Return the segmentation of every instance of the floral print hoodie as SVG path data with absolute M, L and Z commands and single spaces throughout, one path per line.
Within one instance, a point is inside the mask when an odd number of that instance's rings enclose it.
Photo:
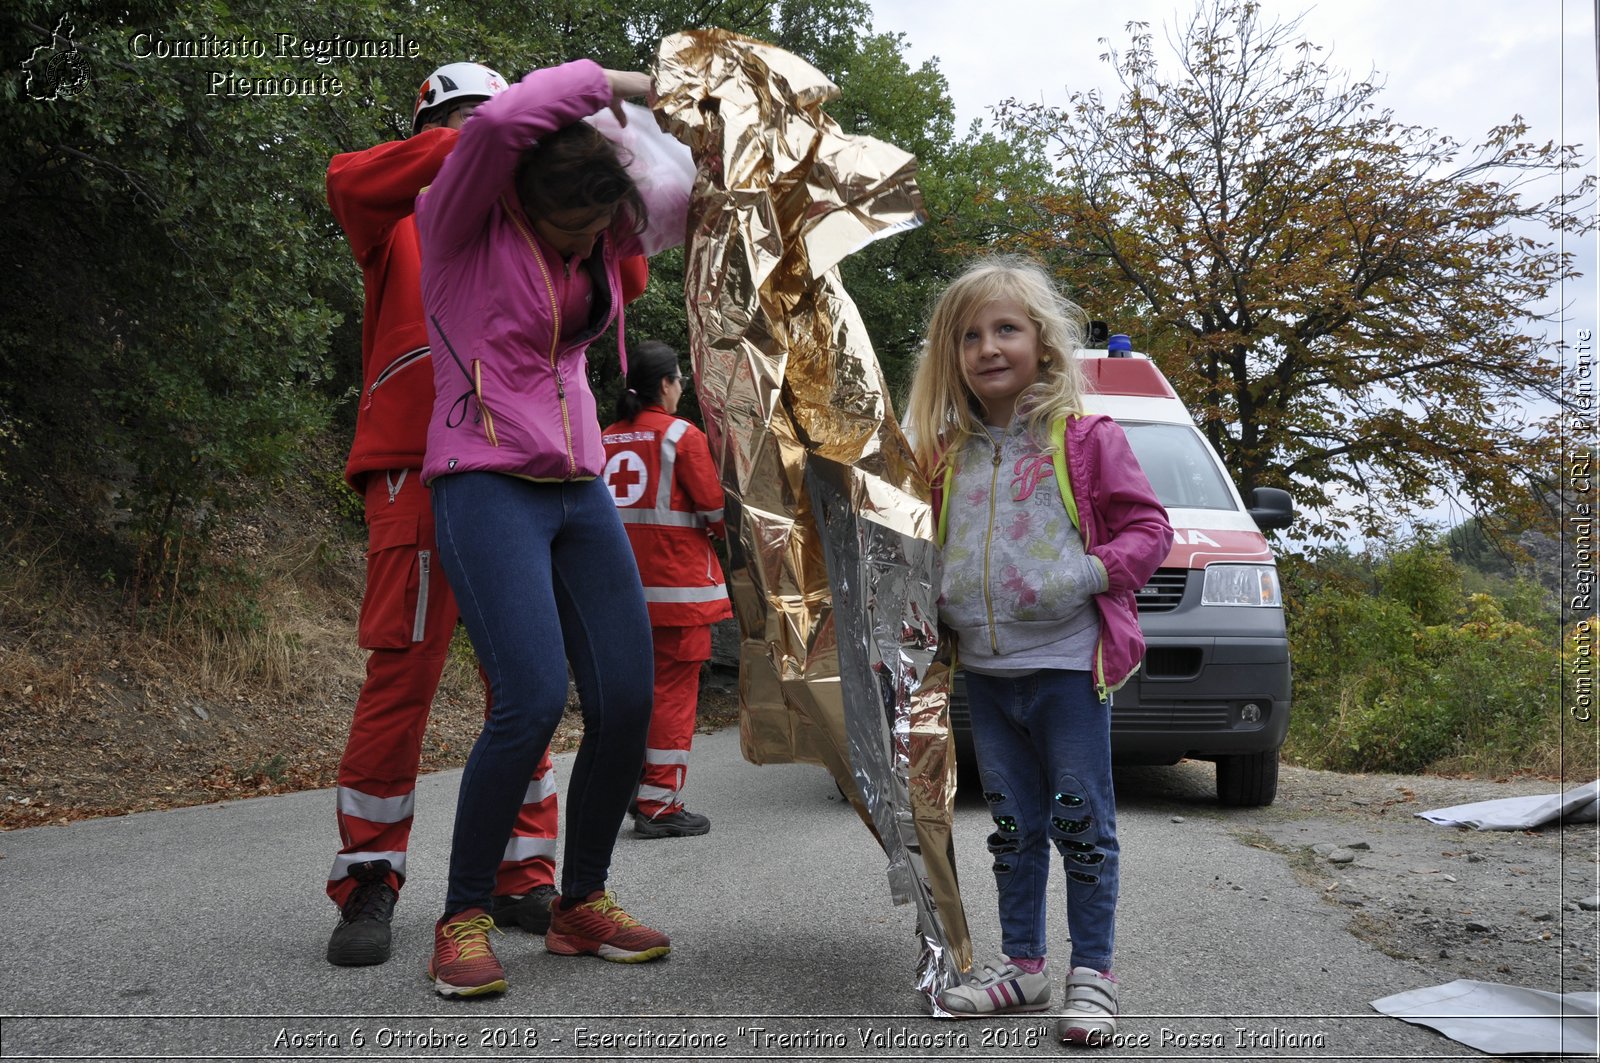
M 1052 459 L 1015 423 L 1009 430 L 992 429 L 987 437 L 972 438 L 956 456 L 943 560 L 941 619 L 958 634 L 961 665 L 978 672 L 1025 672 L 1045 668 L 1090 669 L 1099 626 L 1091 598 L 1107 587 L 1105 567 L 1084 552 L 1081 536 L 1073 526 L 1054 475 Z
M 1076 527 L 1082 529 L 1078 547 L 1104 575 L 1090 594 L 1100 625 L 1091 669 L 1102 701 L 1134 672 L 1143 656 L 1144 642 L 1138 623 L 1135 595 L 1165 559 L 1174 539 L 1171 524 L 1119 425 L 1108 416 L 1094 415 L 1066 418 L 1052 423 L 1049 454 L 1038 451 L 1016 426 L 1002 435 L 999 455 L 993 442 L 980 438 L 942 462 L 935 475 L 934 502 L 940 543 L 949 548 L 951 523 L 973 506 L 957 483 L 957 467 L 966 468 L 970 478 L 976 456 L 988 461 L 990 484 L 1018 496 L 1035 477 L 1033 496 L 1047 478 L 1058 488 L 1048 496 L 1076 516 Z M 975 638 L 959 631 L 958 653 L 964 665 L 983 649 Z M 1041 501 L 1030 508 L 1030 521 L 1048 518 Z M 1052 545 L 1058 557 L 1066 558 L 1066 536 Z M 1003 499 L 992 485 L 989 495 L 1000 508 Z M 950 608 L 948 581 L 941 615 Z M 1057 563 L 1081 573 L 1070 559 Z M 1060 486 L 1066 485 L 1070 498 L 1061 498 Z M 1017 459 L 1031 454 L 1030 462 L 1018 465 Z M 945 623 L 961 619 L 952 610 Z M 1041 542 L 1052 543 L 1047 533 L 1039 535 Z M 1011 467 L 1005 464 L 1008 452 L 1014 455 Z M 992 578 L 985 584 L 994 595 Z M 1015 432 L 1017 450 L 1010 452 Z

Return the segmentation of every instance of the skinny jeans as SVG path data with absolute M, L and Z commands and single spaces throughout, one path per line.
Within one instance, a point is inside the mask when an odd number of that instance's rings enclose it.
M 565 897 L 583 897 L 605 887 L 616 836 L 630 805 L 643 762 L 651 711 L 652 667 L 650 625 L 636 564 L 614 504 L 600 480 L 541 483 L 495 473 L 471 472 L 437 477 L 431 484 L 437 535 L 443 565 L 491 691 L 491 709 L 462 776 L 451 854 L 445 915 L 489 906 L 495 874 L 533 771 L 565 709 L 569 663 L 580 698 L 585 731 L 571 771 L 566 803 L 566 836 L 560 886 Z
M 1119 856 L 1111 764 L 1109 704 L 1098 699 L 1089 671 L 1044 669 L 1030 674 L 1000 677 L 965 671 L 974 744 L 984 795 L 996 828 L 987 839 L 997 886 L 1003 952 L 1014 958 L 1041 958 L 1047 955 L 1046 900 L 1052 845 L 1063 861 L 1072 966 L 1111 971 L 1119 877 Z

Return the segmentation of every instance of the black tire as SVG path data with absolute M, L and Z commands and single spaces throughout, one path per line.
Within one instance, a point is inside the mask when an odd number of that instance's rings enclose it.
M 1235 807 L 1258 807 L 1270 805 L 1275 799 L 1279 773 L 1279 754 L 1277 750 L 1262 753 L 1221 756 L 1216 759 L 1216 789 L 1221 805 Z

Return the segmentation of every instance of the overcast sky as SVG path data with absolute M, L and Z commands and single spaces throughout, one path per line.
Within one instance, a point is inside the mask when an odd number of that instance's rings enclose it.
M 1310 41 L 1324 46 L 1333 65 L 1362 77 L 1374 68 L 1388 79 L 1382 98 L 1404 122 L 1435 126 L 1459 139 L 1473 139 L 1516 112 L 1530 119 L 1535 134 L 1595 144 L 1597 95 L 1593 0 L 1324 0 L 1320 3 L 1263 0 L 1265 16 L 1286 21 L 1303 13 L 1302 31 Z M 1171 28 L 1187 22 L 1194 5 L 1180 0 L 993 0 L 983 5 L 964 0 L 872 0 L 877 31 L 905 33 L 912 64 L 937 56 L 962 122 L 986 116 L 988 107 L 1008 97 L 1064 104 L 1068 91 L 1113 85 L 1107 64 L 1100 62 L 1105 40 L 1126 51 L 1126 22 L 1148 21 L 1160 52 Z
M 1530 138 L 1581 144 L 1591 173 L 1600 136 L 1600 82 L 1597 78 L 1594 0 L 1326 0 L 1316 4 L 1294 0 L 1262 0 L 1265 17 L 1286 21 L 1303 14 L 1302 32 L 1309 41 L 1323 46 L 1330 63 L 1360 79 L 1374 70 L 1385 85 L 1377 100 L 1404 123 L 1433 127 L 1465 143 L 1478 144 L 1489 129 L 1520 113 L 1530 124 Z M 1193 3 L 1179 0 L 872 0 L 876 31 L 904 33 L 911 65 L 934 58 L 949 82 L 961 129 L 1007 97 L 1064 106 L 1069 92 L 1100 87 L 1109 100 L 1117 89 L 1109 65 L 1098 58 L 1108 45 L 1126 52 L 1128 21 L 1149 22 L 1161 58 L 1171 54 L 1164 43 L 1193 14 Z M 1586 308 L 1575 326 L 1595 327 L 1594 241 L 1577 250 L 1588 265 L 1582 294 L 1568 292 Z
M 1334 66 L 1360 79 L 1375 71 L 1385 87 L 1376 100 L 1403 123 L 1435 128 L 1467 144 L 1479 144 L 1488 130 L 1520 113 L 1530 125 L 1529 139 L 1540 142 L 1551 139 L 1582 145 L 1587 172 L 1596 173 L 1596 146 L 1600 141 L 1600 81 L 1596 74 L 1595 0 L 1321 0 L 1262 0 L 1265 19 L 1287 21 L 1304 14 L 1301 31 Z M 1069 93 L 1099 87 L 1107 100 L 1116 98 L 1115 75 L 1099 57 L 1109 46 L 1126 52 L 1128 21 L 1149 22 L 1163 70 L 1174 70 L 1166 43 L 1195 11 L 1192 0 L 871 0 L 876 31 L 904 33 L 912 67 L 934 57 L 948 82 L 962 132 L 973 119 L 988 120 L 990 107 L 1008 98 L 1064 106 Z M 1574 344 L 1577 329 L 1597 326 L 1596 238 L 1567 241 L 1585 277 L 1566 286 L 1568 345 Z

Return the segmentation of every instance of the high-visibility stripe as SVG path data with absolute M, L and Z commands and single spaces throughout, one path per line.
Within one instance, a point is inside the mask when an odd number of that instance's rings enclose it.
M 619 508 L 618 514 L 624 524 L 649 525 L 676 527 L 703 528 L 708 519 L 699 513 L 673 510 L 669 507 L 664 509 Z
M 329 876 L 330 882 L 350 877 L 350 869 L 353 865 L 380 860 L 387 860 L 392 870 L 404 878 L 406 871 L 406 853 L 402 851 L 378 851 L 370 852 L 341 853 L 336 858 Z
M 644 597 L 647 602 L 674 603 L 695 603 L 721 601 L 727 597 L 725 585 L 718 583 L 712 586 L 683 588 L 679 587 L 644 587 Z
M 706 510 L 698 511 L 698 515 L 704 519 L 707 523 L 715 523 L 724 519 L 725 512 L 723 508 L 718 508 L 711 510 Z
M 523 799 L 523 805 L 537 804 L 557 794 L 557 787 L 553 769 L 540 779 L 530 780 Z
M 664 804 L 672 804 L 679 793 L 679 790 L 641 784 L 638 791 L 638 799 L 653 801 Z
M 534 858 L 543 857 L 554 860 L 556 853 L 557 840 L 553 838 L 513 836 L 503 851 L 502 863 L 520 863 Z
M 645 763 L 660 765 L 686 765 L 689 754 L 687 750 L 668 750 L 647 748 L 645 752 Z
M 414 813 L 415 792 L 387 798 L 380 798 L 348 787 L 338 787 L 336 792 L 337 808 L 340 813 L 375 823 L 399 823 L 411 818 Z
M 686 421 L 680 419 L 673 422 L 663 435 L 660 451 L 661 456 L 656 504 L 657 510 L 670 510 L 671 495 L 674 478 L 677 445 L 690 426 Z

